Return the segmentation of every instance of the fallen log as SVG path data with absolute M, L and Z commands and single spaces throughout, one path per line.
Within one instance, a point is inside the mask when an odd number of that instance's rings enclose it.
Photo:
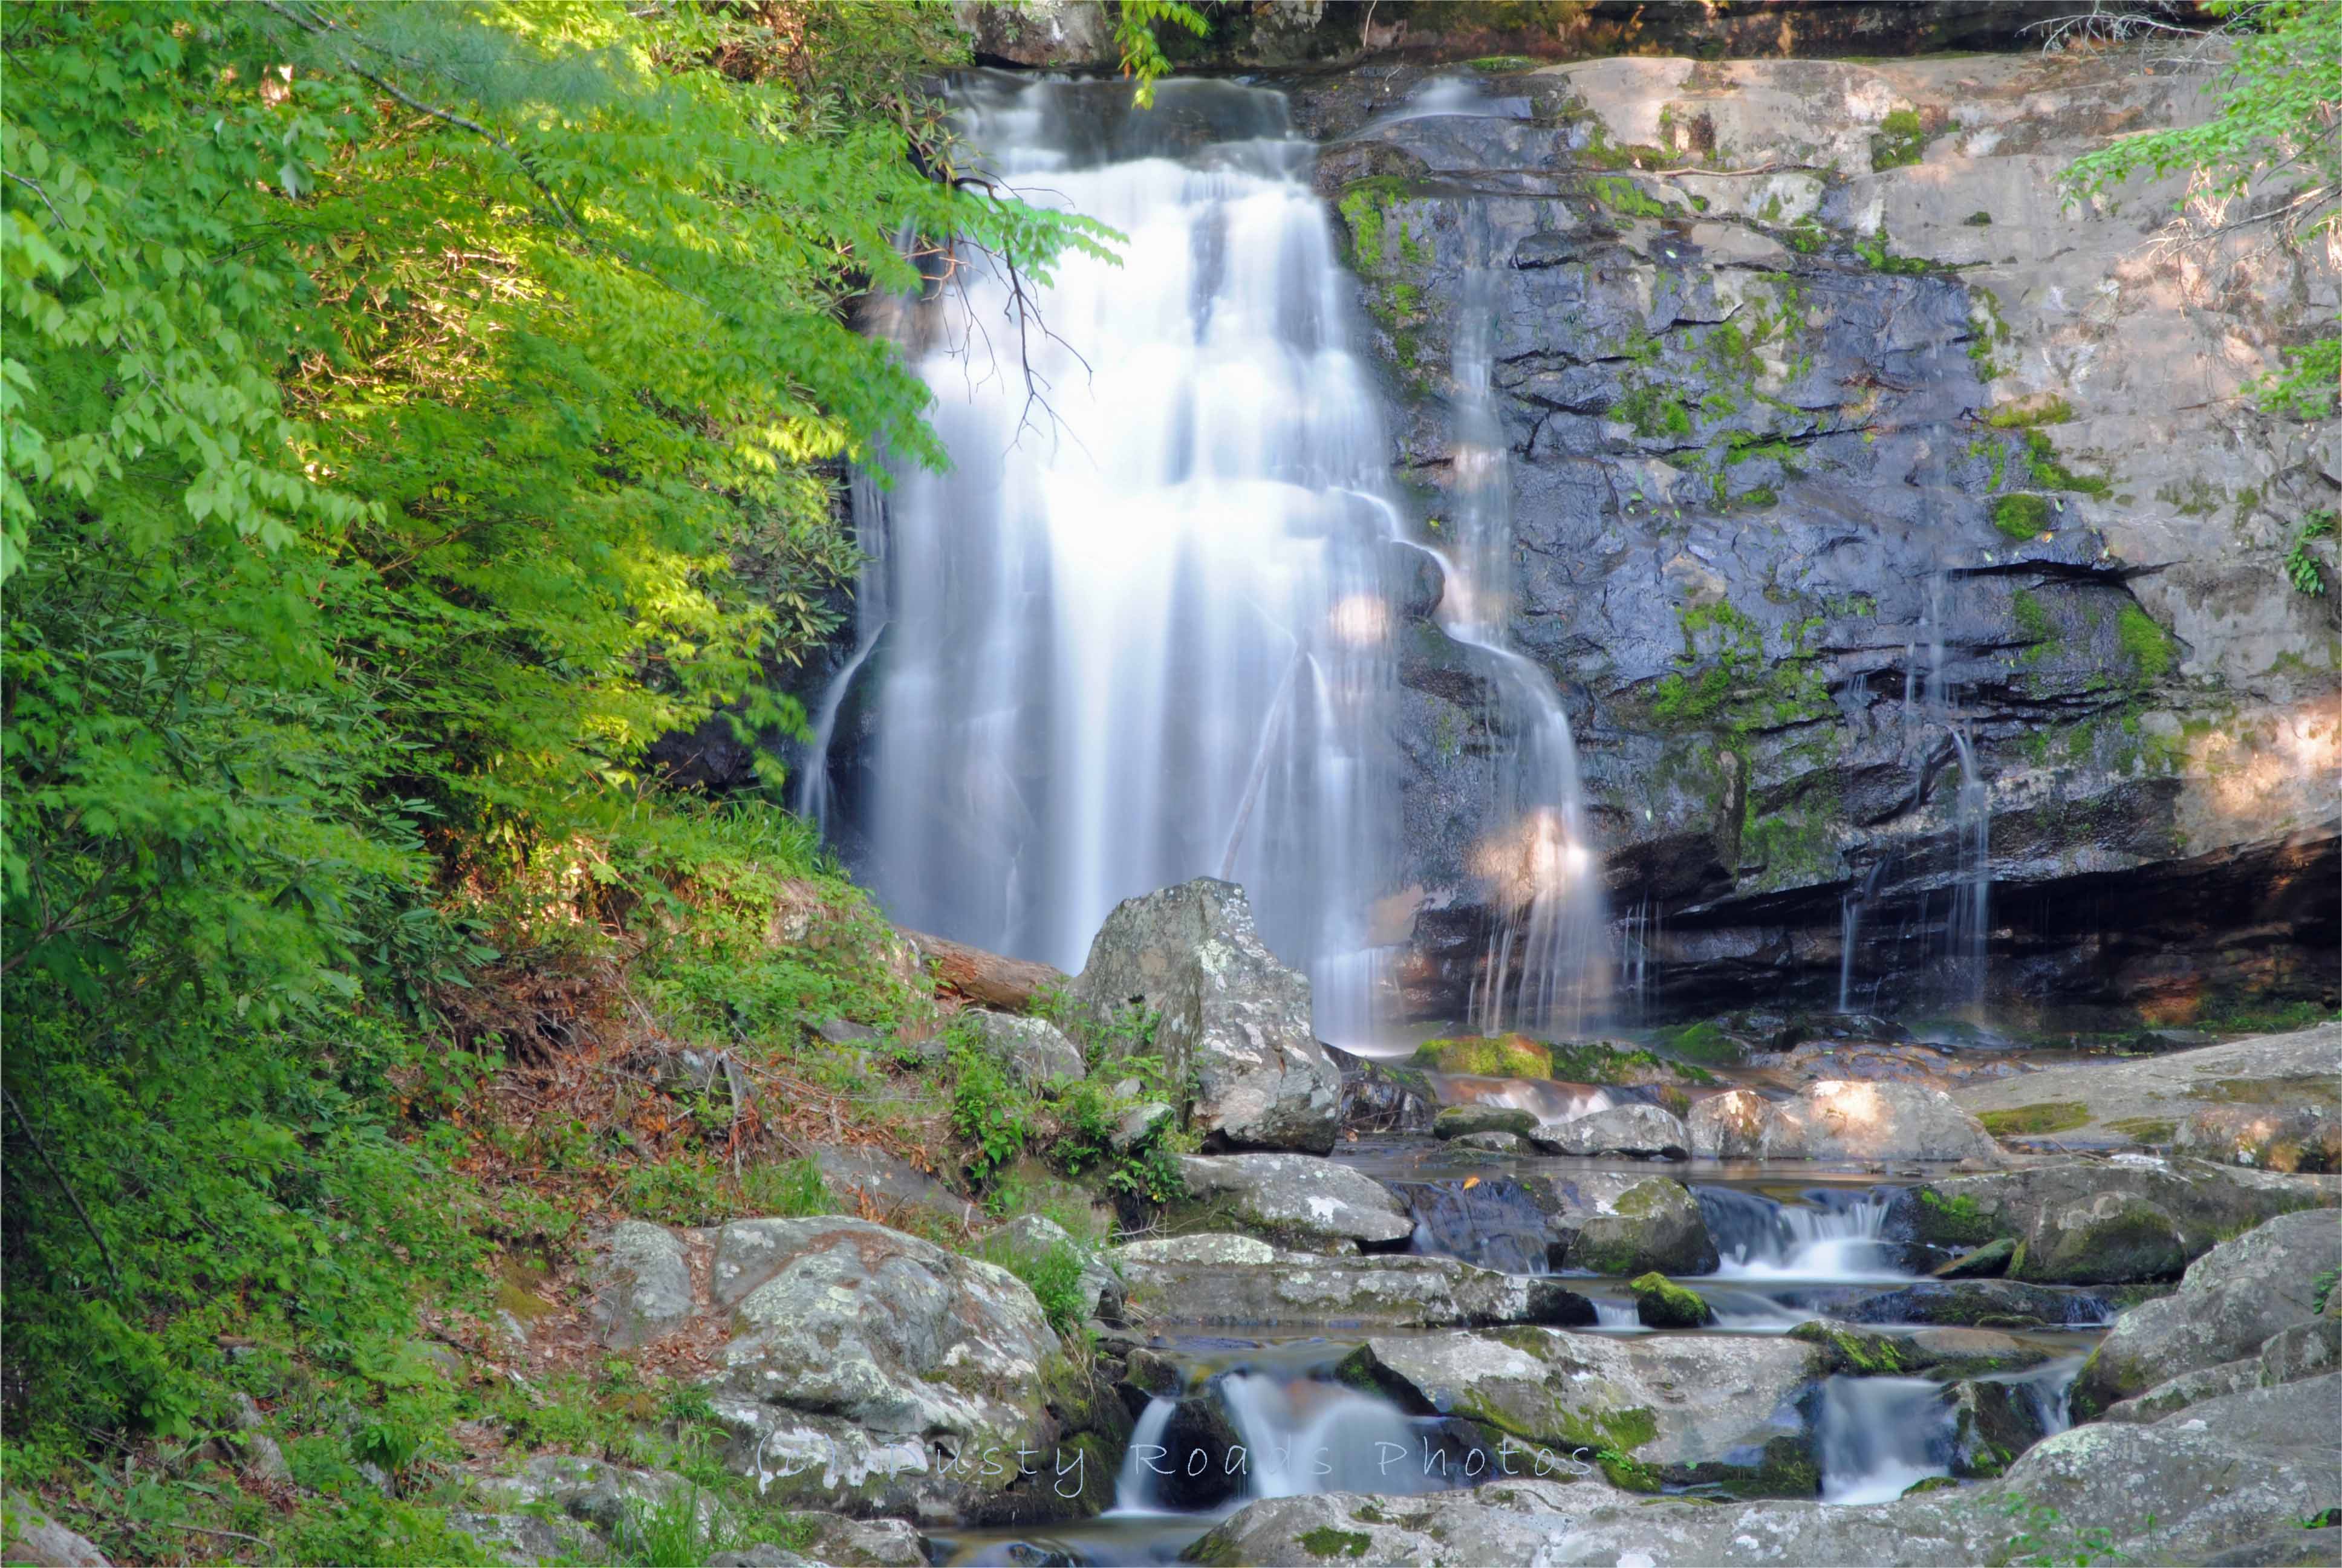
M 1012 1011 L 1023 1011 L 1029 1007 L 1036 992 L 1065 987 L 1071 978 L 1050 964 L 1011 958 L 938 936 L 906 930 L 899 933 L 928 961 L 940 987 L 976 1004 Z

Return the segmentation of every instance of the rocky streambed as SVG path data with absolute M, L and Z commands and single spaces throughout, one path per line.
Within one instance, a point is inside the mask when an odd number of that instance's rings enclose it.
M 616 1355 L 696 1354 L 742 1493 L 695 1506 L 789 1510 L 804 1551 L 764 1545 L 721 1559 L 739 1563 L 1978 1562 L 2097 1541 L 2147 1560 L 2202 1563 L 2322 1561 L 2342 1497 L 2331 1415 L 2342 1393 L 2342 1178 L 2322 1173 L 2322 1143 L 2227 1146 L 2208 1159 L 2104 1133 L 2088 1149 L 1995 1137 L 1967 1104 L 2031 1084 L 2185 1126 L 2197 1108 L 2277 1100 L 2317 1121 L 2342 1052 L 2342 1025 L 2175 1053 L 1973 1073 L 1948 1092 L 1921 1070 L 1943 1052 L 1877 1039 L 1721 1073 L 1620 1043 L 1454 1040 L 1387 1063 L 1330 1051 L 1309 1035 L 1307 985 L 1260 946 L 1239 889 L 1201 883 L 1126 904 L 1071 994 L 1154 1010 L 1202 1154 L 1176 1154 L 1184 1194 L 1081 1261 L 1078 1330 L 1061 1333 L 997 1247 L 1073 1245 L 1045 1219 L 1013 1219 L 974 1257 L 866 1218 L 768 1218 L 693 1231 L 626 1221 L 606 1233 L 593 1276 L 592 1332 Z M 465 1526 L 520 1561 L 596 1553 L 640 1500 L 694 1496 L 679 1477 L 544 1453 L 482 1470 Z M 1010 1063 L 1045 1049 L 1046 1023 L 979 1031 Z M 1538 1067 L 1606 1071 L 1602 1084 L 1537 1076 Z

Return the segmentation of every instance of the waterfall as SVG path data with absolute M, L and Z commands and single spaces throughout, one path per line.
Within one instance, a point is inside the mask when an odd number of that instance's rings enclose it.
M 1883 1238 L 1893 1190 L 1849 1191 L 1819 1187 L 1804 1194 L 1807 1203 L 1792 1205 L 1736 1189 L 1702 1185 L 1693 1189 L 1720 1257 L 1717 1277 L 1746 1280 L 1783 1278 L 1837 1282 L 1898 1282 L 1913 1277 L 1896 1265 L 1892 1244 Z
M 1410 1493 L 1436 1489 L 1454 1483 L 1447 1465 L 1426 1459 L 1443 1451 L 1427 1443 L 1421 1425 L 1379 1398 L 1321 1379 L 1290 1379 L 1258 1372 L 1231 1372 L 1217 1381 L 1221 1400 L 1247 1453 L 1244 1500 L 1327 1492 Z
M 1945 603 L 1950 574 L 1939 568 L 1928 576 L 1920 627 L 1927 653 L 1925 679 L 1919 679 L 1921 643 L 1914 639 L 1907 658 L 1904 710 L 1905 749 L 1924 784 L 1930 764 L 1934 735 L 1939 731 L 1951 742 L 1959 774 L 1953 808 L 1954 859 L 1952 897 L 1941 947 L 1941 973 L 1946 989 L 1956 1000 L 1980 1005 L 1985 995 L 1988 964 L 1990 855 L 1990 791 L 1982 774 L 1971 726 L 1957 706 L 1957 691 L 1947 676 Z M 1841 958 L 1841 1011 L 1845 1010 L 1848 960 Z M 1856 933 L 1850 923 L 1846 934 L 1849 942 Z
M 1542 667 L 1506 645 L 1512 598 L 1513 524 L 1508 449 L 1496 408 L 1493 376 L 1500 281 L 1485 208 L 1474 206 L 1452 352 L 1453 419 L 1448 543 L 1439 553 L 1446 573 L 1437 619 L 1452 639 L 1481 650 L 1489 660 L 1496 830 L 1476 850 L 1474 869 L 1489 887 L 1497 911 L 1473 1009 L 1475 1025 L 1489 1035 L 1515 1027 L 1576 1034 L 1606 1000 L 1610 970 L 1600 864 L 1589 838 L 1574 737 L 1552 680 Z
M 1147 1513 L 1166 1511 L 1166 1505 L 1160 1497 L 1156 1473 L 1148 1468 L 1141 1457 L 1146 1451 L 1161 1449 L 1165 1433 L 1178 1405 L 1176 1400 L 1157 1395 L 1141 1412 L 1129 1436 L 1116 1483 L 1115 1506 L 1117 1511 Z
M 1164 82 L 1146 112 L 1118 85 L 976 77 L 956 90 L 960 124 L 990 173 L 1029 200 L 1099 218 L 1127 236 L 1116 259 L 1066 254 L 1026 315 L 1004 266 L 981 253 L 956 255 L 941 285 L 904 310 L 899 336 L 936 397 L 932 421 L 953 462 L 946 474 L 897 465 L 862 593 L 888 612 L 869 729 L 868 797 L 846 804 L 867 859 L 858 869 L 897 922 L 1075 971 L 1116 902 L 1200 874 L 1246 884 L 1266 941 L 1313 977 L 1319 1034 L 1338 1042 L 1368 1036 L 1377 974 L 1367 919 L 1397 830 L 1394 629 L 1382 572 L 1400 519 L 1386 492 L 1387 445 L 1371 378 L 1346 342 L 1347 292 L 1326 211 L 1308 184 L 1316 149 L 1290 132 L 1281 95 L 1217 81 Z M 809 780 L 805 804 L 829 806 Z
M 1816 1443 L 1825 1503 L 1860 1503 L 1893 1501 L 1920 1479 L 1948 1474 L 1955 1419 L 1942 1385 L 1924 1379 L 1833 1376 L 1823 1382 L 1816 1423 Z

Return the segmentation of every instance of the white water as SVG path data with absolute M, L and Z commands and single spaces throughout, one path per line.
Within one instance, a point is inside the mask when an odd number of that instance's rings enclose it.
M 1816 1445 L 1825 1503 L 1849 1504 L 1893 1501 L 1919 1480 L 1948 1474 L 1954 1418 L 1943 1385 L 1923 1379 L 1834 1376 L 1824 1381 L 1816 1423 Z
M 1949 590 L 1949 574 L 1940 569 L 1929 574 L 1920 631 L 1926 651 L 1926 676 L 1920 677 L 1921 641 L 1914 641 L 1907 660 L 1904 711 L 1905 749 L 1924 781 L 1937 733 L 1949 737 L 1958 772 L 1952 814 L 1955 856 L 1950 912 L 1946 921 L 1938 963 L 1943 986 L 1951 998 L 1975 1005 L 1982 1003 L 1988 976 L 1990 855 L 1990 789 L 1982 774 L 1970 724 L 1958 706 L 1958 688 L 1947 675 L 1946 597 Z M 1857 914 L 1849 916 L 1848 943 L 1858 930 Z M 1842 961 L 1841 1011 L 1849 973 Z
M 1600 861 L 1588 833 L 1574 736 L 1552 680 L 1543 668 L 1506 645 L 1512 599 L 1513 524 L 1508 446 L 1496 410 L 1493 382 L 1496 323 L 1501 303 L 1486 213 L 1475 205 L 1452 354 L 1454 421 L 1445 587 L 1437 616 L 1450 638 L 1480 650 L 1489 660 L 1494 821 L 1502 825 L 1476 849 L 1474 870 L 1490 890 L 1490 906 L 1499 912 L 1470 1008 L 1476 1027 L 1491 1035 L 1516 1027 L 1575 1035 L 1602 1014 L 1611 973 Z
M 1223 1463 L 1236 1466 L 1242 1486 L 1228 1510 L 1256 1499 L 1337 1491 L 1407 1493 L 1436 1489 L 1458 1479 L 1454 1466 L 1429 1459 L 1420 1427 L 1387 1402 L 1334 1383 L 1260 1372 L 1226 1373 L 1212 1384 L 1241 1443 Z M 1159 1453 L 1176 1402 L 1158 1396 L 1140 1413 L 1117 1478 L 1114 1513 L 1171 1513 L 1162 1497 L 1159 1473 L 1146 1463 L 1168 1464 L 1177 1458 Z
M 953 285 L 905 314 L 906 345 L 936 397 L 933 421 L 954 462 L 949 474 L 901 471 L 886 505 L 890 548 L 864 588 L 891 608 L 876 691 L 870 799 L 855 803 L 871 883 L 900 923 L 1075 970 L 1116 902 L 1200 874 L 1232 877 L 1249 890 L 1265 940 L 1314 979 L 1319 1034 L 1339 1041 L 1368 1037 L 1376 975 L 1367 916 L 1396 834 L 1392 614 L 1379 574 L 1398 516 L 1385 490 L 1388 453 L 1374 385 L 1346 338 L 1348 292 L 1323 205 L 1307 184 L 1315 148 L 1290 134 L 1281 95 L 1219 82 L 1164 82 L 1153 111 L 1135 112 L 1111 84 L 980 82 L 962 93 L 962 125 L 989 169 L 1029 200 L 1099 218 L 1126 235 L 1118 263 L 1068 254 L 1024 327 L 1005 272 L 984 255 L 960 255 Z
M 1841 1283 L 1897 1283 L 1914 1277 L 1897 1264 L 1882 1232 L 1888 1211 L 1888 1196 L 1876 1192 L 1851 1198 L 1838 1194 L 1817 1194 L 1833 1200 L 1825 1205 L 1784 1204 L 1758 1195 L 1724 1188 L 1695 1188 L 1720 1258 L 1715 1278 L 1745 1281 L 1790 1280 Z

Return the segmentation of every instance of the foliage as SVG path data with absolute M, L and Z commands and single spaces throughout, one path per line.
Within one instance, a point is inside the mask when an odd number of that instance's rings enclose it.
M 2342 11 L 2325 0 L 2209 0 L 2204 10 L 2220 20 L 2218 31 L 2232 52 L 2217 74 L 2218 112 L 2202 123 L 2137 133 L 2077 160 L 2061 177 L 2069 200 L 2105 197 L 2137 175 L 2189 175 L 2181 220 L 2189 233 L 2215 234 L 2250 224 L 2270 223 L 2289 241 L 2322 236 L 2330 246 L 2342 235 Z M 2330 331 L 2308 343 L 2283 350 L 2280 367 L 2247 387 L 2264 410 L 2306 420 L 2324 417 L 2333 410 L 2342 381 L 2342 335 Z
M 2169 634 L 2136 603 L 2123 604 L 2117 621 L 2117 639 L 2140 684 L 2150 684 L 2159 680 L 2170 670 L 2177 654 Z
M 971 1149 L 967 1164 L 970 1176 L 980 1183 L 1021 1156 L 1035 1135 L 1033 1099 L 1010 1077 L 1005 1065 L 968 1030 L 955 1028 L 949 1037 L 948 1058 L 955 1076 L 950 1098 L 953 1132 Z
M 2013 494 L 1997 496 L 1990 510 L 1994 526 L 2007 536 L 2020 542 L 2031 540 L 2052 526 L 2052 506 L 2047 497 L 2030 494 Z
M 913 84 L 956 46 L 944 9 L 784 0 L 755 8 L 586 0 L 301 5 L 22 4 L 0 12 L 0 291 L 5 814 L 0 856 L 10 1456 L 37 1477 L 125 1444 L 192 1446 L 225 1425 L 235 1394 L 284 1402 L 297 1507 L 154 1498 L 152 1470 L 118 1465 L 75 1491 L 127 1556 L 172 1559 L 257 1530 L 296 1561 L 452 1562 L 472 1553 L 407 1493 L 431 1473 L 454 1397 L 415 1360 L 415 1301 L 481 1308 L 495 1247 L 565 1242 L 580 1214 L 534 1193 L 485 1192 L 476 1171 L 517 1163 L 673 1214 L 826 1205 L 806 1169 L 719 1164 L 730 1091 L 683 1095 L 676 1128 L 653 1134 L 553 1114 L 523 1127 L 473 1121 L 498 1067 L 618 1027 L 612 998 L 706 1048 L 794 1052 L 808 1017 L 915 1026 L 931 1008 L 873 911 L 819 858 L 808 830 L 764 805 L 681 810 L 642 762 L 652 739 L 719 718 L 753 742 L 803 722 L 766 679 L 833 624 L 828 595 L 857 565 L 832 495 L 847 460 L 942 461 L 919 378 L 846 318 L 857 293 L 921 285 L 921 255 L 957 242 L 992 249 L 1038 281 L 1068 245 L 1103 255 L 1104 230 L 953 177 L 956 149 Z M 776 910 L 804 920 L 803 941 L 776 937 Z M 646 1135 L 684 1153 L 639 1159 Z
M 1135 84 L 1134 101 L 1140 109 L 1153 105 L 1153 83 L 1171 69 L 1171 63 L 1162 49 L 1156 29 L 1166 23 L 1199 38 L 1206 34 L 1209 25 L 1200 8 L 1186 0 L 1121 0 L 1117 7 L 1115 37 L 1121 55 L 1121 72 Z
M 2310 514 L 2297 531 L 2282 563 L 2282 570 L 2288 583 L 2297 593 L 2320 597 L 2328 590 L 2323 564 L 2308 546 L 2313 540 L 2335 535 L 2337 514 L 2327 509 Z
M 2342 146 L 2335 138 L 2337 105 L 2342 104 L 2342 14 L 2322 0 L 2208 0 L 2205 12 L 2222 20 L 2221 31 L 2234 52 L 2218 74 L 2219 112 L 2201 123 L 2137 133 L 2077 160 L 2061 177 L 2070 200 L 2106 195 L 2142 172 L 2157 179 L 2183 171 L 2193 176 L 2187 200 L 2226 205 L 2247 197 L 2264 181 L 2284 176 L 2296 183 L 2284 213 L 2287 227 L 2294 232 L 2330 228 L 2342 219 Z

